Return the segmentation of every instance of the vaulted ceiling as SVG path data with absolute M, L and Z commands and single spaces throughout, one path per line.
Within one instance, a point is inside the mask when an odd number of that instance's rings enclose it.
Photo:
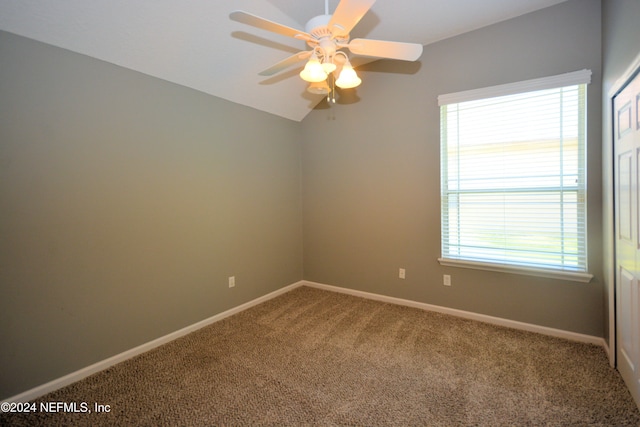
M 326 0 L 58 0 L 0 0 L 0 29 L 112 63 L 228 100 L 297 121 L 302 120 L 323 97 L 306 92 L 307 84 L 299 78 L 298 73 L 304 63 L 271 77 L 258 76 L 259 72 L 307 47 L 303 41 L 272 33 L 230 20 L 228 15 L 235 10 L 242 10 L 285 25 L 303 30 L 307 21 L 315 16 L 324 14 Z M 378 0 L 351 33 L 352 39 L 356 37 L 427 44 L 556 4 L 566 0 Z M 329 13 L 335 10 L 339 0 L 328 0 Z

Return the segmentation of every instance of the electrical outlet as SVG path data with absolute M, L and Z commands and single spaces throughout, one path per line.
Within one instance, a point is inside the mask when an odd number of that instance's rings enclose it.
M 228 284 L 229 288 L 231 288 L 235 287 L 235 276 L 230 276 L 228 279 Z
M 400 268 L 399 271 L 399 278 L 401 279 L 405 279 L 406 275 L 405 269 L 404 268 Z
M 443 275 L 443 285 L 446 286 L 451 286 L 451 276 L 449 275 Z

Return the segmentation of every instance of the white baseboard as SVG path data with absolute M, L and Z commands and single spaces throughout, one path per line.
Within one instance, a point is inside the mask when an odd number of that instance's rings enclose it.
M 607 351 L 607 345 L 603 338 L 561 330 L 505 319 L 408 300 L 302 280 L 231 309 L 121 353 L 44 384 L 3 400 L 3 402 L 27 402 L 87 377 L 133 357 L 153 349 L 190 333 L 269 300 L 302 286 L 306 286 L 404 306 L 427 310 L 492 324 L 563 338 L 570 340 L 599 345 Z
M 148 351 L 209 325 L 219 321 L 283 294 L 303 285 L 305 283 L 300 281 L 243 304 L 161 337 L 76 371 L 69 374 L 36 387 L 14 396 L 1 400 L 4 402 L 27 402 L 87 377 L 93 374 L 106 369 L 116 364 Z
M 302 285 L 330 291 L 342 293 L 374 300 L 426 310 L 455 316 L 468 319 L 541 334 L 586 343 L 602 346 L 606 351 L 606 343 L 604 338 L 551 328 L 517 321 L 490 316 L 482 314 L 455 309 L 387 296 L 361 291 L 307 281 L 302 281 Z
M 610 366 L 615 369 L 615 358 L 611 352 L 611 349 L 609 345 L 605 339 L 603 337 L 603 347 L 608 358 Z

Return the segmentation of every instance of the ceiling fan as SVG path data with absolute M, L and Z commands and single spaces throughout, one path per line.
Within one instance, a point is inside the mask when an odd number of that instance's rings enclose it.
M 350 63 L 347 55 L 342 49 L 347 49 L 353 54 L 371 57 L 411 61 L 417 60 L 422 54 L 423 46 L 419 44 L 375 40 L 358 38 L 350 40 L 349 33 L 369 10 L 376 0 L 341 0 L 332 16 L 328 11 L 328 0 L 325 0 L 325 14 L 314 17 L 307 22 L 303 31 L 268 20 L 243 11 L 234 11 L 229 15 L 232 20 L 276 33 L 305 41 L 312 49 L 299 52 L 258 73 L 263 76 L 272 76 L 304 60 L 310 59 L 300 73 L 300 77 L 311 84 L 308 90 L 312 93 L 327 94 L 331 91 L 327 82 L 329 79 L 337 86 L 344 89 L 358 86 L 361 82 Z

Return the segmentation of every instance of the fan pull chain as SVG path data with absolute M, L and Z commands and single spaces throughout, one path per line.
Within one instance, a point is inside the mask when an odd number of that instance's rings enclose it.
M 336 101 L 335 98 L 335 78 L 336 77 L 332 78 L 332 103 L 334 103 L 334 105 Z
M 334 103 L 335 105 L 335 77 L 331 76 L 329 78 L 331 81 L 331 87 L 329 92 L 327 95 L 327 103 Z

